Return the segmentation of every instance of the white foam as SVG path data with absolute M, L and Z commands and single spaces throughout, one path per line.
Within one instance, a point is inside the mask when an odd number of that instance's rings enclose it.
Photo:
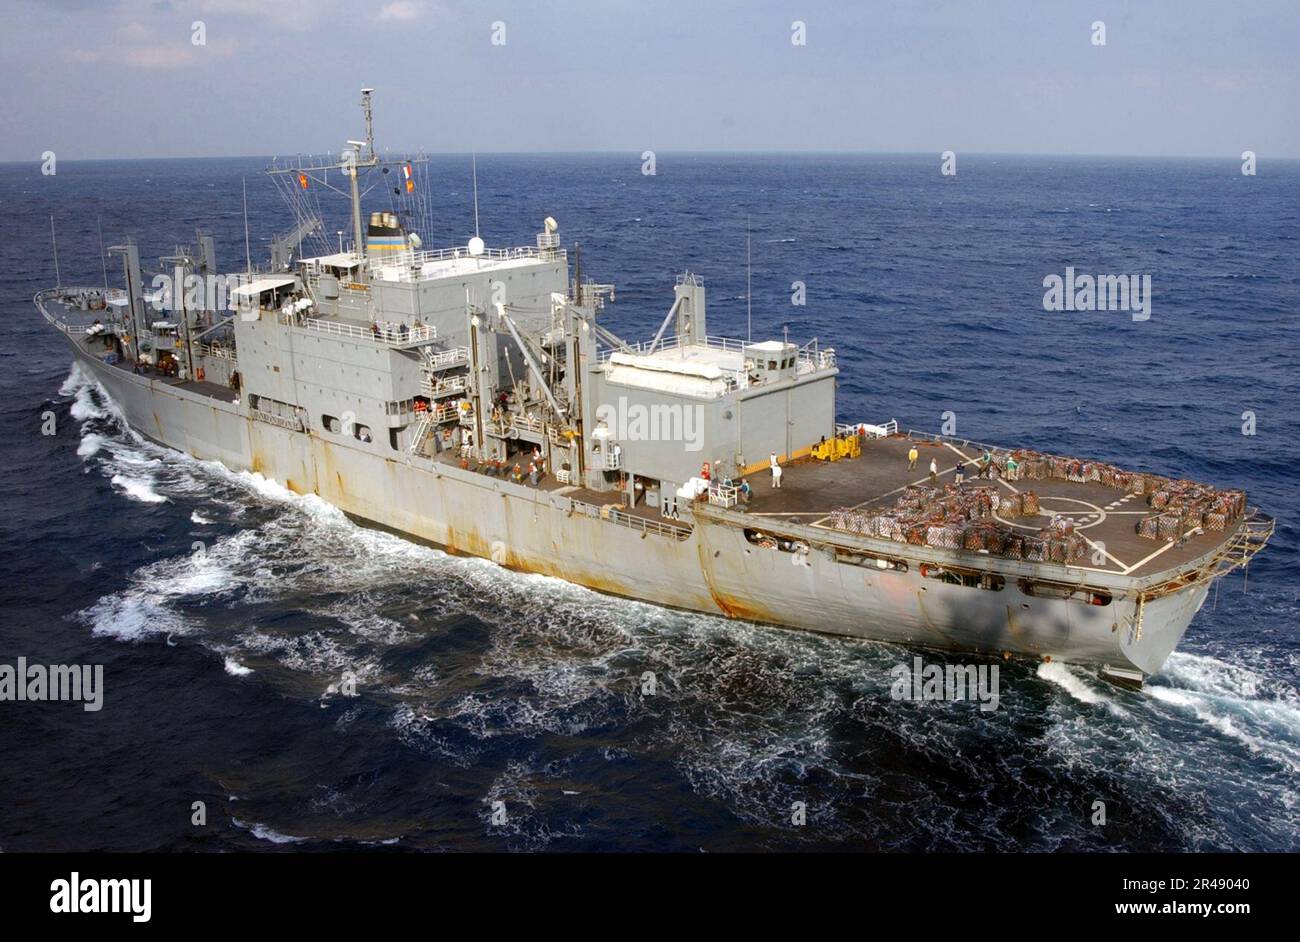
M 1266 684 L 1266 679 L 1260 673 L 1239 663 L 1230 663 L 1215 657 L 1184 652 L 1174 652 L 1161 672 L 1176 685 L 1212 694 L 1251 699 L 1259 697 Z
M 201 514 L 197 511 L 193 511 L 190 518 L 193 523 L 200 525 L 209 525 L 213 523 L 213 520 Z
M 1189 711 L 1201 721 L 1226 737 L 1236 740 L 1253 753 L 1279 761 L 1288 767 L 1292 773 L 1300 772 L 1300 756 L 1295 749 L 1287 749 L 1285 744 L 1263 739 L 1243 728 L 1241 719 L 1215 709 L 1214 705 L 1198 695 L 1173 688 L 1154 686 L 1149 689 L 1152 697 Z
M 81 388 L 93 384 L 93 379 L 87 374 L 79 361 L 74 361 L 68 375 L 59 388 L 59 394 L 63 396 L 72 396 Z
M 227 673 L 233 676 L 246 676 L 252 673 L 253 670 L 241 664 L 233 657 L 228 656 L 224 660 L 224 668 Z
M 232 817 L 231 822 L 237 827 L 250 833 L 256 838 L 277 844 L 300 843 L 309 840 L 306 838 L 282 834 L 265 825 L 257 823 L 246 824 L 238 819 Z
M 78 456 L 85 458 L 91 457 L 98 453 L 106 444 L 106 439 L 101 435 L 87 431 L 83 436 L 82 440 L 78 447 L 77 452 Z
M 1252 753 L 1273 761 L 1293 773 L 1300 772 L 1300 698 L 1294 688 L 1273 679 L 1251 667 L 1211 656 L 1181 652 L 1171 656 L 1162 675 L 1171 685 L 1150 684 L 1144 689 L 1152 698 L 1185 711 L 1220 734 L 1241 743 Z
M 153 489 L 154 485 L 153 481 L 146 479 L 129 477 L 123 474 L 115 474 L 111 479 L 111 483 L 119 487 L 131 498 L 146 503 L 159 503 L 166 502 L 167 498 L 159 494 Z
M 93 605 L 77 614 L 84 621 L 89 623 L 93 634 L 133 642 L 157 636 L 188 633 L 191 629 L 182 618 L 145 592 L 132 590 L 124 593 L 102 597 Z
M 1090 688 L 1061 663 L 1057 662 L 1044 662 L 1037 667 L 1037 675 L 1041 678 L 1055 684 L 1064 690 L 1077 700 L 1083 703 L 1091 705 L 1104 702 L 1105 698 Z

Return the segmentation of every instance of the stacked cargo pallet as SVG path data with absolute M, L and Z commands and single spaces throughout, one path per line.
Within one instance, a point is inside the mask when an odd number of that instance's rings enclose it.
M 1136 525 L 1138 535 L 1147 539 L 1175 538 L 1196 529 L 1222 531 L 1246 512 L 1246 493 L 1240 490 L 1224 490 L 1186 480 L 1175 480 L 1156 474 L 1127 471 L 1108 463 L 1048 454 L 1026 449 L 990 454 L 994 465 L 1005 476 L 1009 459 L 1014 458 L 1019 469 L 1016 478 L 1033 480 L 1052 479 L 1068 480 L 1080 483 L 1096 482 L 1108 487 L 1147 497 L 1149 504 L 1157 514 L 1140 520 Z M 999 507 L 999 515 L 1004 517 L 1018 513 L 1026 516 L 1038 513 L 1037 505 L 1031 510 L 1026 504 L 1016 508 L 1014 498 L 1006 513 Z
M 1083 557 L 1086 541 L 1073 532 L 1073 522 L 1057 522 L 1036 534 L 1026 535 L 994 518 L 1033 516 L 1039 513 L 1038 499 L 1031 491 L 1002 496 L 992 487 L 975 486 L 966 488 L 948 485 L 941 489 L 923 485 L 916 485 L 906 489 L 889 510 L 876 511 L 846 508 L 832 512 L 831 521 L 836 529 L 905 543 L 1039 561 L 1073 562 Z
M 1176 539 L 1197 529 L 1222 532 L 1230 523 L 1243 515 L 1246 509 L 1246 494 L 1239 490 L 1223 490 L 1191 481 L 1163 479 L 1152 483 L 1153 489 L 1149 492 L 1148 503 L 1157 513 L 1140 521 L 1137 526 L 1137 535 L 1150 539 Z
M 1031 489 L 1003 495 L 993 487 L 945 485 L 941 488 L 918 484 L 907 488 L 888 511 L 867 511 L 848 508 L 833 512 L 830 519 L 836 529 L 910 544 L 988 553 L 1014 559 L 1073 563 L 1085 558 L 1088 541 L 1076 531 L 1072 520 L 1058 517 L 1035 534 L 1022 533 L 1000 521 L 1038 516 L 1042 510 L 1037 496 Z M 1093 483 L 1145 496 L 1154 513 L 1137 521 L 1136 534 L 1147 539 L 1174 539 L 1198 528 L 1221 532 L 1246 512 L 1246 494 L 1239 490 L 1221 490 L 1208 485 L 1141 472 L 1126 471 L 1108 463 L 1065 457 L 1023 449 L 1010 452 L 991 452 L 992 463 L 1005 476 L 1009 460 L 1013 458 L 1018 469 L 1014 479 L 1043 480 L 1054 479 Z

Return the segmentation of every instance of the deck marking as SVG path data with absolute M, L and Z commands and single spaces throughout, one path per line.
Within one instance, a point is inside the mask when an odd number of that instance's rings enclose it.
M 961 457 L 968 463 L 977 464 L 977 459 L 972 459 L 955 446 L 948 442 L 944 442 L 945 445 Z M 1002 484 L 1008 488 L 1011 492 L 1019 494 L 1019 490 L 1008 482 L 1004 480 L 1002 476 L 997 476 L 996 482 Z M 972 478 L 972 480 L 982 480 L 979 478 Z
M 1086 535 L 1078 534 L 1092 547 L 1094 551 L 1101 549 L 1104 556 L 1116 564 L 1116 566 L 1125 571 L 1125 563 L 1116 557 L 1104 548 L 1104 540 L 1101 546 L 1093 542 Z M 1093 570 L 1108 572 L 1111 570 Z M 1083 569 L 1089 567 L 1079 567 Z
M 868 499 L 845 509 L 850 512 L 881 500 L 887 497 L 904 491 L 911 487 L 929 483 L 929 477 L 927 473 L 926 477 L 899 487 Z M 826 514 L 820 519 L 810 524 L 810 526 L 821 526 L 832 515 Z M 937 476 L 941 478 L 955 470 L 955 466 L 937 472 Z M 835 529 L 832 527 L 823 527 L 829 529 Z
M 1147 557 L 1124 570 L 1125 575 L 1132 573 L 1166 551 L 1177 543 L 1186 539 L 1201 528 L 1194 527 L 1182 535 L 1182 537 L 1178 540 L 1167 539 L 1165 545 L 1151 554 Z

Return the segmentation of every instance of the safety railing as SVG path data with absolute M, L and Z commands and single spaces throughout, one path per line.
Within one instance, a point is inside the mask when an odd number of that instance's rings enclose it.
M 397 346 L 401 346 L 430 342 L 437 339 L 436 326 L 408 327 L 404 325 L 384 324 L 375 324 L 367 326 L 315 318 L 307 318 L 302 321 L 302 326 L 309 330 L 332 336 Z
M 679 541 L 688 539 L 693 531 L 689 527 L 663 522 L 628 513 L 611 506 L 602 507 L 585 501 L 571 499 L 570 503 L 574 512 L 597 519 L 601 519 L 632 530 L 664 536 Z
M 710 484 L 708 491 L 708 500 L 710 504 L 726 508 L 734 507 L 739 501 L 740 487 L 715 482 Z
M 421 391 L 432 397 L 440 397 L 448 395 L 463 393 L 467 385 L 465 376 L 456 376 L 435 380 L 430 376 L 426 375 L 421 380 L 420 385 Z
M 298 418 L 287 418 L 274 413 L 255 408 L 250 408 L 249 413 L 252 418 L 273 425 L 294 431 L 303 431 L 303 424 Z
M 238 361 L 234 347 L 217 344 L 209 344 L 201 342 L 195 342 L 193 348 L 196 355 L 211 358 L 225 359 L 234 362 Z
M 477 262 L 497 262 L 517 260 L 530 260 L 551 261 L 566 258 L 565 250 L 557 247 L 544 247 L 526 246 L 496 249 L 485 248 L 475 255 L 466 246 L 439 249 L 397 252 L 385 255 L 382 264 L 371 273 L 376 279 L 391 282 L 409 282 L 422 280 L 425 276 L 423 266 L 451 261 L 466 260 Z
M 854 435 L 864 432 L 869 437 L 881 438 L 896 435 L 899 427 L 896 420 L 892 419 L 885 423 L 877 425 L 865 423 L 837 423 L 835 427 L 836 435 Z
M 745 349 L 751 343 L 737 339 L 709 335 L 699 342 L 679 335 L 656 343 L 652 340 L 628 345 L 624 348 L 603 347 L 598 351 L 597 360 L 599 364 L 607 363 L 615 353 L 639 355 L 650 355 L 671 354 L 689 347 L 705 347 L 712 350 L 743 356 Z M 832 348 L 820 349 L 815 339 L 796 351 L 796 375 L 804 375 L 836 367 L 836 354 Z M 753 384 L 742 358 L 739 370 L 720 365 L 727 393 L 750 388 Z
M 462 413 L 461 401 L 454 402 L 443 402 L 433 405 L 428 413 L 434 422 L 440 424 L 445 422 L 458 420 Z
M 424 360 L 426 368 L 433 370 L 438 370 L 452 368 L 467 363 L 469 359 L 469 347 L 456 347 L 447 350 L 434 352 L 426 350 Z

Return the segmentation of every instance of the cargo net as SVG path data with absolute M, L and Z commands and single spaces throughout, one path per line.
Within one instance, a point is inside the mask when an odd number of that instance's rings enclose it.
M 1138 521 L 1137 535 L 1149 539 L 1176 539 L 1196 529 L 1214 532 L 1223 532 L 1246 512 L 1246 494 L 1239 490 L 1223 490 L 1186 480 L 1172 481 L 1165 479 L 1148 492 L 1148 502 L 1155 513 Z
M 925 485 L 908 486 L 892 508 L 884 511 L 844 508 L 830 514 L 834 529 L 911 544 L 988 553 L 1009 558 L 1040 562 L 1075 563 L 1086 556 L 1088 541 L 1076 532 L 1073 519 L 1058 516 L 1036 533 L 1026 533 L 993 519 L 994 512 L 1003 520 L 1040 516 L 1039 498 L 1032 490 L 1000 495 L 994 486 L 959 487 L 951 483 L 941 488 Z M 1135 524 L 1138 535 L 1150 539 L 1177 538 L 1198 526 L 1208 531 L 1222 531 L 1246 513 L 1246 493 L 1142 472 L 1126 471 L 1107 463 L 1051 455 L 1023 449 L 1009 452 L 992 452 L 972 463 L 980 476 L 995 474 L 1008 480 L 1067 480 L 1079 483 L 1091 482 L 1146 497 L 1154 513 Z
M 1187 480 L 1175 480 L 1156 474 L 1127 471 L 1107 463 L 1052 455 L 1022 449 L 1010 452 L 991 454 L 989 463 L 1007 480 L 1061 479 L 1082 483 L 1093 482 L 1141 496 L 1145 496 L 1154 513 L 1138 521 L 1135 528 L 1140 537 L 1154 540 L 1177 538 L 1195 529 L 1222 532 L 1246 513 L 1247 497 L 1243 490 L 1225 490 Z M 1024 515 L 1037 514 L 1036 508 L 1023 510 Z M 1006 517 L 1010 515 L 999 508 L 999 515 Z
M 993 486 L 958 487 L 950 484 L 941 489 L 926 485 L 909 486 L 888 510 L 878 511 L 843 508 L 829 515 L 834 529 L 910 544 L 983 553 L 1014 559 L 1066 563 L 1081 561 L 1087 553 L 1087 541 L 1076 532 L 1073 520 L 1058 516 L 1035 534 L 1027 534 L 994 518 L 1037 516 L 1040 512 L 1038 497 L 1031 491 L 1001 496 Z

